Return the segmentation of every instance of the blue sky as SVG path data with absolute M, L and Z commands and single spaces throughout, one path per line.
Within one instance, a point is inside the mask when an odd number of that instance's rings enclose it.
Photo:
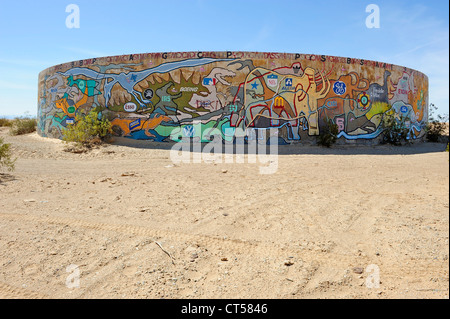
M 166 1 L 140 0 L 127 1 L 103 0 L 68 0 L 12 1 L 0 0 L 0 116 L 36 115 L 38 75 L 43 69 L 58 64 L 87 58 L 134 53 L 192 51 L 256 51 L 323 54 L 373 60 L 396 64 L 419 70 L 429 76 L 430 86 L 429 102 L 436 105 L 440 114 L 449 114 L 449 5 L 447 0 L 371 1 L 354 0 L 278 1 L 270 0 L 170 0 Z M 70 29 L 66 27 L 66 6 L 73 3 L 80 7 L 80 29 Z M 380 28 L 367 29 L 365 22 L 368 14 L 365 9 L 372 2 L 380 7 Z

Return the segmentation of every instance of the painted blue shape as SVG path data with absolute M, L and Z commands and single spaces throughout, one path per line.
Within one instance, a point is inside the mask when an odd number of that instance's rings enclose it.
M 371 133 L 358 135 L 348 135 L 346 132 L 342 131 L 337 135 L 338 138 L 342 137 L 342 136 L 349 140 L 366 139 L 373 139 L 379 136 L 383 130 L 384 129 L 378 128 L 376 131 Z
M 138 119 L 134 121 L 129 124 L 129 129 L 132 130 L 135 128 L 140 126 L 141 124 L 141 119 Z
M 334 83 L 333 88 L 334 93 L 338 95 L 342 95 L 345 94 L 346 90 L 346 85 L 345 83 L 341 81 L 338 81 Z
M 289 145 L 283 138 L 275 136 L 270 136 L 267 141 L 267 145 L 273 145 L 271 144 L 280 145 Z
M 87 68 L 76 67 L 66 71 L 67 72 L 57 72 L 64 76 L 69 76 L 82 75 L 99 81 L 104 79 L 108 80 L 105 83 L 103 88 L 105 100 L 105 105 L 108 105 L 109 100 L 111 97 L 111 91 L 115 84 L 119 83 L 128 93 L 133 94 L 135 85 L 150 75 L 156 73 L 167 73 L 180 68 L 187 67 L 195 67 L 221 61 L 230 61 L 234 59 L 199 58 L 201 59 L 191 59 L 164 63 L 156 67 L 140 71 L 129 72 L 128 75 L 135 75 L 134 80 L 130 80 L 125 73 L 116 74 L 110 73 L 103 73 Z
M 211 78 L 204 78 L 203 81 L 203 85 L 215 85 L 215 79 Z
M 137 130 L 139 131 L 135 131 L 131 132 L 129 136 L 126 137 L 129 138 L 137 140 L 149 140 L 150 138 L 150 137 L 146 135 L 144 130 Z
M 190 137 L 190 138 L 194 136 L 195 132 L 195 130 L 193 126 L 191 125 L 186 125 L 183 129 L 183 133 L 186 137 Z
M 163 115 L 164 115 L 167 113 L 159 107 L 153 111 L 153 114 L 156 113 Z
M 147 131 L 155 136 L 148 136 L 145 132 L 145 130 L 140 130 L 129 133 L 131 135 L 126 137 L 129 138 L 137 140 L 150 140 L 158 142 L 162 142 L 165 141 L 166 137 L 160 135 L 155 131 L 152 129 L 150 129 Z

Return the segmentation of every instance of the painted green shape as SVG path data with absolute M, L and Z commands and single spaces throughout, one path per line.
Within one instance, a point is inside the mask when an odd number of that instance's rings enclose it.
M 63 112 L 58 112 L 54 114 L 55 116 L 53 117 L 57 118 L 61 118 L 65 116 L 65 113 Z
M 76 80 L 73 80 L 73 76 L 69 76 L 67 80 L 67 84 L 71 87 L 75 85 L 80 89 L 84 94 L 87 87 L 87 95 L 90 97 L 95 95 L 102 94 L 101 93 L 96 87 L 98 83 L 94 80 L 84 80 L 80 79 Z
M 86 82 L 83 80 L 77 80 L 78 82 L 78 87 L 80 90 L 80 91 L 84 92 L 86 87 Z
M 58 112 L 60 113 L 56 113 L 54 117 L 53 116 L 52 120 L 58 122 L 60 125 L 62 121 L 67 117 L 63 112 Z
M 87 94 L 89 97 L 100 94 L 102 93 L 100 91 L 96 89 L 97 83 L 95 80 L 89 80 L 85 82 L 87 83 L 86 84 L 88 89 L 87 92 Z
M 176 91 L 182 93 L 181 96 L 173 98 L 174 102 L 178 105 L 178 110 L 179 110 L 192 116 L 193 117 L 197 117 L 199 112 L 209 112 L 209 110 L 201 107 L 194 111 L 189 103 L 192 98 L 194 94 L 201 95 L 205 95 L 209 93 L 209 90 L 200 84 L 196 85 L 190 80 L 185 80 L 182 75 L 180 78 L 180 83 L 174 82 L 174 87 Z M 193 88 L 198 90 L 192 91 L 188 90 L 182 91 L 182 88 Z
M 160 124 L 154 129 L 158 134 L 162 136 L 169 137 L 169 139 L 171 135 L 177 136 L 180 135 L 182 136 L 182 128 L 179 126 L 169 126 Z
M 175 84 L 172 82 L 167 82 L 164 86 L 156 90 L 155 93 L 160 99 L 160 103 L 159 101 L 154 107 L 154 109 L 158 109 L 159 108 L 163 111 L 165 115 L 177 115 L 177 112 L 178 106 L 173 100 L 178 98 L 182 95 L 181 93 L 173 94 L 169 93 L 169 88 Z
M 75 113 L 76 110 L 74 106 L 71 106 L 67 109 L 68 113 L 72 114 Z
M 421 90 L 420 94 L 420 98 L 417 103 L 417 109 L 420 110 L 422 106 L 424 95 L 423 97 L 424 93 L 423 95 L 423 90 Z
M 228 141 L 232 141 L 234 136 L 225 136 L 224 133 L 225 128 L 230 127 L 229 119 L 225 118 L 219 122 L 212 120 L 207 123 L 195 124 L 194 127 L 197 132 L 193 133 L 195 137 L 201 137 L 201 142 L 211 142 L 208 138 L 210 136 L 209 132 L 213 129 L 218 130 L 221 134 L 222 138 Z M 183 131 L 185 127 L 193 125 L 192 123 L 188 123 L 178 126 L 167 126 L 162 124 L 156 127 L 155 130 L 159 135 L 168 137 L 172 140 L 176 142 L 182 141 L 178 137 L 185 137 Z M 198 125 L 200 125 L 200 132 L 198 132 Z
M 220 122 L 219 123 L 222 134 L 222 138 L 228 142 L 233 141 L 234 137 L 235 127 L 231 127 L 229 119 L 225 119 Z M 231 128 L 232 130 L 234 135 L 230 136 L 225 135 L 225 130 Z
M 107 108 L 111 111 L 116 112 L 121 112 L 125 111 L 123 109 L 123 105 L 112 105 L 114 106 L 110 106 Z
M 69 87 L 70 85 L 70 87 L 74 85 L 74 83 L 73 76 L 69 76 L 67 79 L 67 83 Z

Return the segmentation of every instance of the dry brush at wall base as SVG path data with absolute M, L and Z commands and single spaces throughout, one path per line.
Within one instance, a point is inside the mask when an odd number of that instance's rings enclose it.
M 153 141 L 178 141 L 183 138 L 191 138 L 206 142 L 219 135 L 225 141 L 232 142 L 238 136 L 245 135 L 247 139 L 258 138 L 258 132 L 275 128 L 267 138 L 269 143 L 274 137 L 281 144 L 314 141 L 330 118 L 339 128 L 339 141 L 371 141 L 378 144 L 382 130 L 383 116 L 392 115 L 409 130 L 408 139 L 422 138 L 428 117 L 428 79 L 426 75 L 409 68 L 375 61 L 332 56 L 305 54 L 246 52 L 174 52 L 134 54 L 87 59 L 53 66 L 39 73 L 38 114 L 38 133 L 43 136 L 61 138 L 65 128 L 74 124 L 76 115 L 94 110 L 104 115 L 111 121 L 115 135 L 133 139 Z

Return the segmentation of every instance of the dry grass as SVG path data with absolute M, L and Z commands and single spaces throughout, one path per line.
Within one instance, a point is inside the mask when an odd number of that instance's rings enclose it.
M 12 124 L 12 120 L 4 118 L 0 118 L 0 127 L 10 127 Z
M 22 118 L 17 118 L 11 121 L 10 130 L 10 134 L 13 135 L 21 135 L 31 133 L 36 131 L 37 121 L 35 118 L 21 117 Z

